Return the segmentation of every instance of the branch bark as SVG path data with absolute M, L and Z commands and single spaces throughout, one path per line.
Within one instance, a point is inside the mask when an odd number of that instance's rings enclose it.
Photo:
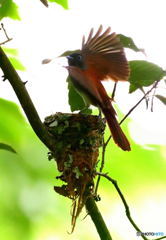
M 92 220 L 95 225 L 101 240 L 112 240 L 112 238 L 105 223 L 99 210 L 96 204 L 94 199 L 92 198 L 94 197 L 89 197 L 86 202 L 86 207 L 87 211 L 91 217 Z

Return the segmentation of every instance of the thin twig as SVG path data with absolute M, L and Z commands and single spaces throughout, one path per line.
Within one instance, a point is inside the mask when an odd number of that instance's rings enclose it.
M 165 239 L 166 237 L 166 236 L 165 236 L 158 238 L 152 240 L 158 240 Z
M 12 38 L 11 38 L 9 39 L 8 39 L 0 43 L 0 46 L 3 45 L 12 40 Z
M 153 112 L 154 103 L 154 99 L 156 92 L 158 82 L 157 81 L 156 87 L 154 89 L 151 101 L 151 112 Z
M 104 167 L 105 159 L 105 153 L 107 144 L 105 144 L 104 140 L 104 136 L 103 138 L 102 151 L 102 158 L 101 165 L 99 171 L 100 172 L 102 172 Z M 97 197 L 97 193 L 101 177 L 99 174 L 96 184 L 95 190 L 95 194 Z M 114 100 L 115 95 L 117 87 L 117 82 L 115 82 L 114 85 L 113 91 L 111 97 L 112 100 Z
M 115 81 L 114 86 L 111 98 L 113 99 L 111 100 L 114 100 L 115 94 L 117 87 L 117 81 L 116 83 Z
M 104 135 L 103 137 L 102 152 L 102 158 L 101 165 L 99 171 L 102 172 L 104 167 L 105 161 L 105 156 L 106 146 L 104 142 Z M 98 189 L 101 176 L 99 174 L 98 177 L 96 184 L 95 190 L 95 194 L 97 197 L 97 193 Z
M 113 184 L 119 195 L 124 205 L 126 211 L 126 215 L 130 222 L 132 224 L 136 231 L 141 232 L 142 232 L 136 224 L 132 218 L 131 215 L 129 207 L 126 201 L 124 196 L 119 187 L 116 180 L 112 179 L 111 177 L 106 174 L 98 172 L 96 172 L 96 174 L 102 176 L 107 179 Z M 143 235 L 141 235 L 144 240 L 149 240 Z
M 146 94 L 134 105 L 124 117 L 119 123 L 120 126 L 125 120 L 133 111 L 147 96 L 154 88 L 156 88 L 157 85 L 159 81 L 156 81 L 150 90 L 146 92 Z M 112 137 L 113 136 L 110 136 L 105 143 L 106 147 L 107 146 L 109 142 Z
M 150 96 L 147 96 L 145 97 L 146 109 L 148 109 L 149 97 Z M 145 96 L 146 93 L 143 88 L 142 86 L 140 89 L 140 90 Z
M 0 43 L 0 45 L 2 45 L 12 40 L 12 38 L 9 38 L 9 37 L 3 23 L 1 23 L 1 27 L 5 35 L 6 39 L 6 40 Z

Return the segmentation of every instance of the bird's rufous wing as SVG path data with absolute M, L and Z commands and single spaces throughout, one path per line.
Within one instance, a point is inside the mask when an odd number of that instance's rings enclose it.
M 84 62 L 86 63 L 88 69 L 96 75 L 95 77 L 100 81 L 109 79 L 110 78 L 115 81 L 123 80 L 122 81 L 128 80 L 129 74 L 129 69 L 128 62 L 125 55 L 124 50 L 119 38 L 116 34 L 117 33 L 109 33 L 111 32 L 111 28 L 110 27 L 106 29 L 106 31 L 102 33 L 102 24 L 94 36 L 92 28 L 90 32 L 86 42 L 85 41 L 85 37 L 83 37 L 82 46 L 82 54 L 84 58 Z

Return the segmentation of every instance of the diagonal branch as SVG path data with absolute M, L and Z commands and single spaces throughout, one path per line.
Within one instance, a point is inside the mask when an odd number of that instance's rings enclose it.
M 136 224 L 134 220 L 133 220 L 131 216 L 130 209 L 124 196 L 118 185 L 117 181 L 112 178 L 106 174 L 100 172 L 96 172 L 97 175 L 100 176 L 104 177 L 105 178 L 111 182 L 114 186 L 118 193 L 124 205 L 126 211 L 126 215 L 130 222 L 133 226 L 137 232 L 142 233 L 142 232 Z M 165 239 L 166 237 L 166 236 L 162 236 L 162 237 L 154 239 L 154 240 L 158 240 Z M 140 235 L 144 240 L 148 240 L 148 238 L 144 237 L 146 236 L 142 234 Z
M 87 200 L 85 204 L 86 205 L 86 209 L 88 213 L 89 214 L 90 214 L 92 220 L 95 225 L 101 240 L 112 240 L 112 238 L 104 221 L 102 217 L 101 213 L 100 213 L 98 208 L 93 197 L 91 195 Z
M 6 40 L 0 43 L 0 45 L 2 45 L 12 40 L 12 38 L 9 38 L 8 34 L 7 33 L 3 23 L 1 23 L 1 27 L 0 30 L 2 30 L 3 31 L 6 38 Z
M 145 98 L 146 100 L 147 95 L 149 95 L 149 94 L 152 90 L 156 88 L 159 81 L 156 81 L 153 85 L 150 90 L 146 92 L 142 98 L 134 105 L 124 117 L 119 123 L 120 126 L 127 118 L 135 109 Z M 113 136 L 110 136 L 105 143 L 106 147 L 107 146 L 109 142 L 112 137 Z
M 156 240 L 166 239 L 166 236 L 164 236 L 159 238 L 153 239 Z
M 126 211 L 126 215 L 130 222 L 133 226 L 137 232 L 141 232 L 141 231 L 132 218 L 131 215 L 129 207 L 126 201 L 124 196 L 119 187 L 116 180 L 112 179 L 111 177 L 106 174 L 98 172 L 96 174 L 100 176 L 102 176 L 109 180 L 114 186 L 118 193 L 124 205 Z M 149 240 L 143 235 L 141 235 L 144 240 Z
M 0 67 L 2 70 L 4 74 L 4 79 L 8 79 L 14 90 L 26 115 L 34 131 L 39 138 L 51 151 L 55 151 L 55 141 L 51 134 L 49 134 L 47 130 L 41 121 L 32 101 L 25 87 L 25 85 L 21 80 L 19 76 L 12 65 L 4 52 L 0 46 Z

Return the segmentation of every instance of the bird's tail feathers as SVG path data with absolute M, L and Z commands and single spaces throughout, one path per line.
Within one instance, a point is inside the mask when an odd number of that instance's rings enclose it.
M 115 111 L 111 103 L 110 102 L 109 106 L 103 108 L 103 106 L 101 109 L 103 113 L 104 114 L 109 127 L 114 141 L 119 147 L 125 151 L 131 151 L 130 144 L 127 138 L 123 132 L 115 116 Z

